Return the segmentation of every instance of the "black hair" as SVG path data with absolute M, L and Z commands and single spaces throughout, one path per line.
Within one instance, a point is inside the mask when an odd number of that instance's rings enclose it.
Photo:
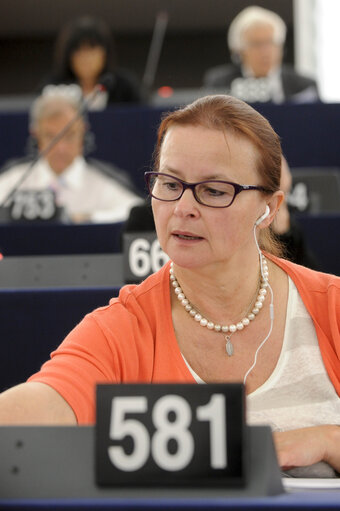
M 106 62 L 102 71 L 103 74 L 110 71 L 111 64 L 113 57 L 113 38 L 110 30 L 106 23 L 101 19 L 86 16 L 74 20 L 63 28 L 58 37 L 56 43 L 55 48 L 53 72 L 53 78 L 57 81 L 66 83 L 78 81 L 72 70 L 70 64 L 72 53 L 83 45 L 96 46 L 100 46 L 104 48 L 106 52 Z

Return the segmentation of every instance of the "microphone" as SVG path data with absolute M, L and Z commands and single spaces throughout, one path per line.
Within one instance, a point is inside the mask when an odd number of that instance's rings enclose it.
M 60 132 L 56 134 L 46 147 L 35 156 L 13 187 L 5 197 L 0 206 L 1 209 L 9 205 L 10 201 L 23 183 L 31 173 L 35 165 L 39 159 L 47 155 L 52 148 L 56 145 L 75 123 L 86 113 L 98 94 L 104 91 L 112 85 L 113 81 L 112 75 L 108 73 L 102 76 L 92 92 L 82 103 L 80 107 L 73 117 L 64 127 Z
M 154 82 L 155 77 L 159 60 L 167 26 L 168 22 L 168 12 L 164 10 L 158 13 L 156 19 L 150 47 L 147 59 L 144 75 L 142 80 L 142 84 L 146 91 L 149 92 Z

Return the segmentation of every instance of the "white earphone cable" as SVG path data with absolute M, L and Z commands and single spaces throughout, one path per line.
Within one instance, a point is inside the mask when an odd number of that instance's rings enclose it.
M 270 316 L 270 325 L 269 330 L 266 336 L 260 344 L 257 349 L 254 356 L 254 361 L 250 368 L 247 371 L 244 377 L 243 382 L 245 384 L 249 374 L 254 368 L 256 366 L 258 353 L 265 343 L 269 338 L 272 332 L 274 319 L 274 296 L 272 288 L 268 281 L 267 283 L 270 291 L 271 297 L 271 301 L 269 306 Z M 257 225 L 255 222 L 253 230 L 255 242 L 260 259 L 260 270 L 262 278 L 264 279 L 263 268 L 262 253 L 258 244 L 256 236 L 256 229 Z

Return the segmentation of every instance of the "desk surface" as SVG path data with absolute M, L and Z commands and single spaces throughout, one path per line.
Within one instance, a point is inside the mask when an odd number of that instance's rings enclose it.
M 192 488 L 154 488 L 150 489 L 117 487 L 116 489 L 96 486 L 94 465 L 95 441 L 94 429 L 90 427 L 10 427 L 2 426 L 0 434 L 0 508 L 27 509 L 170 509 L 176 510 L 267 509 L 340 509 L 340 490 L 283 493 L 275 485 L 274 479 L 281 476 L 269 462 L 270 450 L 266 449 L 263 439 L 268 438 L 268 429 L 259 426 L 248 428 L 248 443 L 250 447 L 248 459 L 248 493 L 238 489 L 202 487 Z

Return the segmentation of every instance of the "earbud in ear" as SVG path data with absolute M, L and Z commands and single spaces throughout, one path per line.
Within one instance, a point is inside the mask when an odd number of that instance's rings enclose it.
M 255 223 L 256 227 L 257 226 L 266 218 L 267 218 L 270 212 L 270 209 L 268 205 L 267 204 L 265 211 L 263 215 L 259 217 L 257 221 Z

